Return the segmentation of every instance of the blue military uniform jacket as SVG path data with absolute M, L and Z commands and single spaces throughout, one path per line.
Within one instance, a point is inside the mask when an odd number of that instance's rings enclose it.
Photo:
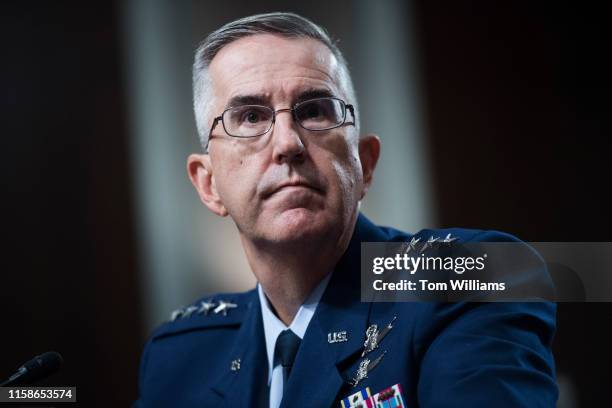
M 551 302 L 499 303 L 360 303 L 360 242 L 408 241 L 414 236 L 389 228 L 376 226 L 360 214 L 348 249 L 337 265 L 301 343 L 285 391 L 281 407 L 339 407 L 342 399 L 366 387 L 374 394 L 395 384 L 400 384 L 405 404 L 410 407 L 554 407 L 558 396 L 551 345 L 555 328 L 556 306 Z M 256 289 L 244 293 L 215 295 L 201 300 L 233 302 L 237 306 L 226 313 L 203 312 L 199 301 L 182 316 L 159 327 L 147 342 L 141 361 L 138 407 L 257 407 L 267 391 L 268 369 L 260 305 Z M 373 324 L 384 327 L 394 319 L 393 328 L 381 341 L 378 348 L 365 356 L 372 360 L 385 353 L 379 363 L 354 387 L 349 383 L 355 376 L 362 358 L 366 329 Z M 517 239 L 499 232 L 458 229 L 422 230 L 416 237 L 445 236 L 450 233 L 461 241 L 512 241 Z M 346 341 L 329 342 L 328 333 L 346 332 Z

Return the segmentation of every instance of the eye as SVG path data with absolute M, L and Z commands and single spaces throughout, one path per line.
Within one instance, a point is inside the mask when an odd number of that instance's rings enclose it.
M 259 122 L 261 120 L 261 116 L 260 113 L 252 110 L 248 111 L 246 111 L 243 115 L 242 121 L 244 122 L 245 121 L 251 124 L 255 124 Z
M 238 107 L 229 110 L 226 118 L 228 124 L 233 127 L 242 126 L 249 126 L 249 127 L 261 125 L 270 121 L 273 114 L 272 110 L 263 106 L 249 105 Z
M 341 102 L 333 98 L 321 98 L 301 103 L 296 111 L 296 115 L 302 126 L 311 130 L 322 130 L 341 123 L 343 119 Z
M 322 114 L 321 107 L 316 103 L 310 103 L 305 106 L 304 113 L 304 119 L 313 119 L 318 117 Z

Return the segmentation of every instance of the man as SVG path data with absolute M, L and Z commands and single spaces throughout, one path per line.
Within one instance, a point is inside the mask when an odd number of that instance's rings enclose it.
M 414 235 L 376 226 L 359 213 L 359 203 L 370 187 L 382 144 L 376 135 L 360 135 L 358 106 L 347 66 L 339 50 L 320 27 L 293 13 L 272 13 L 236 20 L 209 35 L 196 52 L 194 68 L 194 108 L 204 153 L 188 157 L 187 172 L 205 207 L 222 218 L 229 215 L 236 225 L 249 264 L 259 284 L 247 293 L 213 295 L 174 313 L 171 321 L 158 328 L 146 345 L 140 371 L 140 407 L 279 407 L 370 406 L 365 401 L 373 396 L 391 406 L 455 407 L 504 406 L 554 406 L 558 395 L 550 346 L 555 326 L 555 305 L 548 303 L 360 303 L 360 242 L 401 242 L 450 234 L 459 241 L 508 241 L 514 238 L 502 233 L 453 229 L 421 232 Z

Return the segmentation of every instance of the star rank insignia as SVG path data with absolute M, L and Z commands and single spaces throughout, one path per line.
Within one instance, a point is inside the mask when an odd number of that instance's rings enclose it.
M 194 305 L 186 307 L 183 312 L 182 318 L 190 317 L 193 313 L 199 309 L 197 306 L 193 306 Z
M 202 301 L 197 305 L 192 305 L 184 308 L 180 308 L 173 311 L 170 318 L 170 321 L 187 318 L 193 316 L 194 314 L 208 316 L 211 310 L 216 314 L 220 314 L 226 317 L 229 310 L 239 307 L 237 304 L 220 300 L 218 302 L 211 301 Z
M 457 237 L 451 237 L 451 233 L 448 233 L 446 237 L 440 241 L 442 243 L 449 244 L 454 241 L 458 239 Z
M 212 301 L 202 301 L 199 308 L 197 312 L 198 314 L 202 314 L 202 313 L 206 316 L 208 315 L 209 311 L 215 307 L 216 305 L 217 304 Z
M 221 313 L 224 315 L 222 316 L 227 316 L 228 309 L 229 310 L 235 308 L 237 308 L 237 304 L 232 303 L 230 302 L 226 302 L 222 300 L 219 300 L 219 304 L 217 306 L 214 310 L 214 313 L 217 314 Z
M 409 253 L 412 249 L 412 251 L 416 251 L 416 245 L 420 240 L 421 239 L 420 237 L 418 238 L 412 237 L 405 251 L 405 253 Z
M 183 316 L 184 310 L 182 309 L 175 309 L 171 314 L 170 321 L 174 321 Z
M 423 245 L 421 249 L 421 253 L 422 253 L 427 249 L 433 247 L 433 244 L 437 242 L 441 238 L 437 237 L 431 236 L 430 237 Z

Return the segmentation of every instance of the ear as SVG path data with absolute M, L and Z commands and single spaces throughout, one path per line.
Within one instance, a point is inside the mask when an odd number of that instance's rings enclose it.
M 191 154 L 187 160 L 187 173 L 199 196 L 203 204 L 212 212 L 220 216 L 224 217 L 228 215 L 228 211 L 223 204 L 216 187 L 209 154 Z
M 369 134 L 359 139 L 359 155 L 362 167 L 363 177 L 363 187 L 360 199 L 363 199 L 372 182 L 375 168 L 380 155 L 381 143 L 379 137 L 374 134 Z

